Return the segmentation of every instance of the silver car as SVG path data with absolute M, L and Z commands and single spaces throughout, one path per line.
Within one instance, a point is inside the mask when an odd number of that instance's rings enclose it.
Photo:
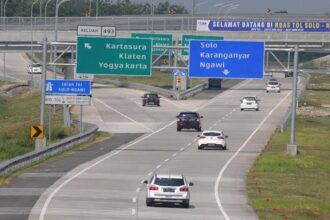
M 146 179 L 143 183 L 147 185 L 146 194 L 146 205 L 151 207 L 154 203 L 159 202 L 181 203 L 185 208 L 189 208 L 190 196 L 190 192 L 189 187 L 194 185 L 192 182 L 188 182 L 185 177 L 181 174 L 154 174 L 151 178 L 149 182 Z

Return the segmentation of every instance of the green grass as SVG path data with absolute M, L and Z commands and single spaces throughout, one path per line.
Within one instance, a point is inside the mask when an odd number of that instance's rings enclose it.
M 0 97 L 0 162 L 34 150 L 34 146 L 35 140 L 30 137 L 30 127 L 40 124 L 40 92 L 29 88 L 24 88 L 14 97 L 8 98 Z M 78 132 L 75 128 L 67 128 L 63 127 L 62 109 L 57 109 L 56 113 L 52 113 L 52 123 L 51 121 L 52 128 L 51 130 L 52 142 L 68 136 L 70 136 Z M 46 108 L 45 116 L 46 122 L 44 126 L 44 133 L 48 138 L 48 108 Z
M 125 82 L 132 82 L 155 86 L 168 89 L 171 89 L 173 85 L 173 79 L 172 72 L 166 71 L 162 72 L 154 70 L 153 69 L 152 77 L 145 77 L 125 76 L 109 76 L 99 75 L 96 77 L 101 78 L 108 79 L 117 80 Z M 207 79 L 192 79 L 192 80 L 188 82 L 188 87 L 192 86 L 193 87 L 199 84 L 208 82 L 207 81 Z
M 286 219 L 314 220 L 318 219 L 323 220 L 330 219 L 330 193 L 329 188 L 330 184 L 330 117 L 326 116 L 322 117 L 310 115 L 298 115 L 296 123 L 296 143 L 298 146 L 299 155 L 293 157 L 286 154 L 286 149 L 290 139 L 290 127 L 287 128 L 284 133 L 275 133 L 263 152 L 259 156 L 250 170 L 247 180 L 247 189 L 250 202 L 260 219 Z M 312 75 L 311 83 L 302 101 L 317 107 L 329 102 L 330 94 L 325 90 L 330 80 L 330 76 L 318 75 Z M 317 91 L 313 90 L 317 87 Z

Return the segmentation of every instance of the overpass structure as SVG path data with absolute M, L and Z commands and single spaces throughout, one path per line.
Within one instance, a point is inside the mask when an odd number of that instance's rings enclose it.
M 288 22 L 324 22 L 330 26 L 330 16 L 312 15 L 279 15 L 242 14 L 218 17 L 204 16 L 156 16 L 152 17 L 148 16 L 133 16 L 125 17 L 121 16 L 111 17 L 98 17 L 92 18 L 88 17 L 59 17 L 57 24 L 58 41 L 76 41 L 76 31 L 78 25 L 116 26 L 117 37 L 130 37 L 130 32 L 146 32 L 169 33 L 173 34 L 174 38 L 180 38 L 182 34 L 206 34 L 204 31 L 196 31 L 196 24 L 197 20 L 216 20 L 245 21 L 274 21 L 284 24 Z M 49 41 L 55 41 L 55 18 L 51 17 L 41 18 L 37 17 L 33 18 L 25 17 L 11 17 L 5 19 L 0 27 L 0 42 L 32 42 L 41 41 L 45 35 Z M 300 45 L 318 43 L 323 43 L 325 44 L 330 42 L 330 37 L 329 32 L 289 32 L 283 31 L 279 32 L 259 31 L 242 31 L 238 32 L 224 31 L 214 31 L 206 33 L 209 35 L 220 35 L 229 40 L 251 40 L 264 41 L 268 43 L 299 43 Z

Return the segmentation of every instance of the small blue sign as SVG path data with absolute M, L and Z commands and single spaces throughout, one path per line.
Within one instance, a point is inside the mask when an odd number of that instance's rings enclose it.
M 91 95 L 91 81 L 87 80 L 46 80 L 46 94 L 54 94 L 73 95 Z
M 189 77 L 196 78 L 232 78 L 243 79 L 252 78 L 259 79 L 263 78 L 264 72 L 264 42 L 236 41 L 190 40 L 189 67 Z
M 172 75 L 173 73 L 174 78 L 175 76 L 179 76 L 179 75 L 184 77 L 187 76 L 187 73 L 179 70 L 173 70 Z
M 180 75 L 180 71 L 178 70 L 173 70 L 172 74 L 174 75 L 172 76 L 176 76 Z

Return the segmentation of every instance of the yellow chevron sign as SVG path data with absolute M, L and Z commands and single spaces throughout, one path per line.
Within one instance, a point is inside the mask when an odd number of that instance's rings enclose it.
M 36 126 L 32 126 L 31 129 L 31 136 L 32 138 L 43 139 L 44 137 L 44 130 L 42 125 L 38 125 Z

